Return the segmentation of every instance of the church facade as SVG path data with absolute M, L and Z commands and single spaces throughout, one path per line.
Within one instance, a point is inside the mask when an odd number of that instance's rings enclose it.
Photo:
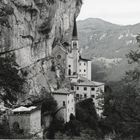
M 65 69 L 65 76 L 71 78 L 71 79 L 76 81 L 79 77 L 80 76 L 87 78 L 89 80 L 91 80 L 91 60 L 89 59 L 82 58 L 79 52 L 79 44 L 77 30 L 76 20 L 74 18 L 74 25 L 72 37 L 71 44 L 65 43 L 60 43 L 57 45 L 55 47 L 52 52 L 53 55 L 56 61 L 56 64 L 57 66 L 60 65 Z

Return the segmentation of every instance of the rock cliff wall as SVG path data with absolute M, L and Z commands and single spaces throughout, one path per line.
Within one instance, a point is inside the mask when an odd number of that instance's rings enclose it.
M 0 55 L 7 55 L 11 53 L 14 53 L 16 57 L 16 62 L 20 65 L 19 69 L 21 69 L 21 73 L 27 78 L 28 84 L 27 91 L 28 95 L 39 95 L 43 86 L 49 91 L 50 90 L 53 77 L 55 77 L 55 73 L 50 72 L 51 64 L 51 54 L 52 48 L 56 43 L 58 41 L 66 42 L 64 41 L 70 41 L 73 27 L 74 16 L 77 16 L 79 13 L 81 5 L 81 0 L 0 0 Z

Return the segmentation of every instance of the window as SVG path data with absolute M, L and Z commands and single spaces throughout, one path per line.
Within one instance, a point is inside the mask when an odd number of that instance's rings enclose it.
M 81 63 L 80 64 L 81 66 Z
M 68 66 L 71 67 L 71 65 Z
M 91 95 L 92 98 L 95 98 L 95 95 Z
M 81 70 L 78 71 L 81 72 Z
M 72 85 L 71 90 L 74 90 L 74 87 Z
M 86 65 L 86 63 L 83 64 Z
M 61 59 L 61 55 L 57 55 L 57 58 L 60 59 Z
M 66 105 L 64 100 L 63 103 L 64 108 Z
M 68 74 L 70 77 L 71 73 L 71 69 L 68 70 Z
M 100 90 L 100 88 L 97 88 L 97 92 L 101 91 Z
M 79 94 L 76 94 L 76 97 L 79 98 Z
M 86 70 L 83 71 L 86 72 Z
M 69 105 L 69 101 L 68 99 L 68 103 Z
M 76 75 L 78 73 L 74 72 L 73 71 L 73 75 Z
M 82 99 L 82 95 L 80 95 L 80 99 Z
M 73 106 L 72 109 L 73 111 Z
M 91 88 L 92 91 L 95 91 L 95 88 Z
M 84 98 L 87 98 L 87 94 L 84 94 Z
M 87 87 L 84 87 L 84 90 L 87 90 Z
M 77 43 L 75 42 L 73 42 L 73 46 L 77 46 Z
M 79 90 L 79 87 L 77 87 L 77 90 Z

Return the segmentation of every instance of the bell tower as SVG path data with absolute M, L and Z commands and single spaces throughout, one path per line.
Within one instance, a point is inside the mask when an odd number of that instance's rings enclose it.
M 79 50 L 78 43 L 78 36 L 77 29 L 76 18 L 74 18 L 74 24 L 72 36 L 72 49 L 75 50 Z
M 79 60 L 79 50 L 78 39 L 77 26 L 76 22 L 76 18 L 74 16 L 74 23 L 72 37 L 72 42 L 71 40 L 72 45 L 71 43 L 72 48 L 73 60 L 73 75 L 77 75 L 78 74 L 79 66 L 78 62 Z

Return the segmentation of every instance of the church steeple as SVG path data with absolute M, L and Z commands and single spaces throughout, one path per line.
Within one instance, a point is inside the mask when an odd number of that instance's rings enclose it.
M 74 18 L 74 24 L 72 36 L 72 40 L 78 40 L 77 25 L 75 16 Z

